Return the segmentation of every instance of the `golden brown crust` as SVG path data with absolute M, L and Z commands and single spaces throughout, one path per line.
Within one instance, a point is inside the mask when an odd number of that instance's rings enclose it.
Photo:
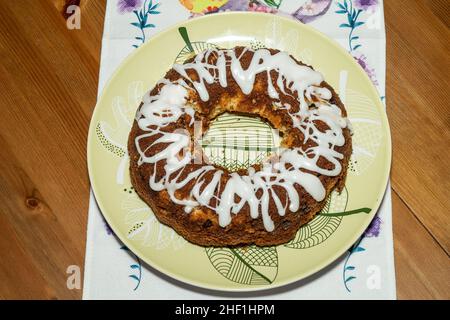
M 301 186 L 295 185 L 300 198 L 300 206 L 297 212 L 287 212 L 285 216 L 280 216 L 272 199 L 269 204 L 269 214 L 275 225 L 275 230 L 271 232 L 266 231 L 261 218 L 254 219 L 250 217 L 248 204 L 244 206 L 238 214 L 232 216 L 231 223 L 224 228 L 219 226 L 217 214 L 209 208 L 201 206 L 195 208 L 189 213 L 185 213 L 183 206 L 173 203 L 166 191 L 155 192 L 149 186 L 149 179 L 153 173 L 153 166 L 146 164 L 138 165 L 139 156 L 135 144 L 135 138 L 143 133 L 135 120 L 128 141 L 128 150 L 130 158 L 130 174 L 132 183 L 137 193 L 152 209 L 159 221 L 170 226 L 186 239 L 192 243 L 204 246 L 232 246 L 254 244 L 261 246 L 276 245 L 288 242 L 293 238 L 300 227 L 310 221 L 325 205 L 325 200 L 317 203 Z M 266 119 L 283 133 L 283 146 L 288 148 L 295 147 L 306 148 L 308 143 L 302 146 L 303 137 L 300 132 L 288 124 L 292 122 L 286 110 L 273 107 L 273 101 L 266 93 L 268 77 L 263 73 L 257 74 L 253 91 L 248 95 L 243 94 L 228 70 L 227 75 L 228 85 L 226 89 L 215 83 L 207 86 L 211 98 L 205 103 L 194 93 L 190 95 L 190 102 L 195 105 L 196 115 L 205 129 L 209 126 L 210 121 L 225 111 L 253 114 Z M 312 173 L 319 177 L 325 187 L 327 195 L 334 189 L 341 190 L 345 183 L 347 168 L 352 149 L 350 131 L 345 127 L 344 132 L 345 142 L 344 146 L 334 148 L 345 156 L 341 161 L 342 171 L 338 177 L 330 177 Z M 175 124 L 167 126 L 163 129 L 169 131 L 179 128 L 189 128 L 188 124 L 191 119 L 186 115 Z M 341 109 L 345 118 L 346 114 L 344 106 L 331 86 L 323 81 L 322 86 L 327 87 L 333 94 L 331 101 Z M 280 102 L 296 106 L 292 96 L 280 94 Z M 182 77 L 172 69 L 164 76 L 172 82 Z M 241 59 L 244 69 L 251 59 L 252 52 L 248 50 Z M 192 186 L 191 182 L 177 193 L 177 197 L 182 198 L 187 194 Z M 184 174 L 199 168 L 203 164 L 189 164 L 186 168 Z M 281 200 L 287 198 L 284 189 L 278 187 L 275 191 Z M 329 168 L 333 165 L 321 157 L 318 164 L 324 168 Z M 156 177 L 161 177 L 164 172 L 162 168 L 164 164 L 160 163 L 156 168 Z M 153 140 L 142 139 L 140 143 L 143 151 Z M 223 174 L 221 186 L 226 186 L 228 175 Z M 147 151 L 153 153 L 166 146 L 159 146 Z M 317 123 L 319 130 L 327 129 L 325 124 Z M 160 86 L 156 86 L 151 93 L 159 92 Z M 240 170 L 238 174 L 244 175 L 247 170 Z M 195 72 L 190 70 L 189 75 L 195 77 Z M 270 49 L 272 55 L 280 51 Z M 274 80 L 273 85 L 277 90 L 278 87 Z M 242 46 L 235 49 L 242 52 Z M 276 74 L 272 74 L 272 79 L 276 79 Z

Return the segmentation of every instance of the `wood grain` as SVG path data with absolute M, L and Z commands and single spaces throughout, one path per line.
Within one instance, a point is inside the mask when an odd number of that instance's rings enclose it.
M 81 290 L 70 291 L 66 287 L 66 270 L 69 265 L 77 265 L 83 268 L 89 189 L 89 183 L 86 170 L 86 138 L 90 116 L 96 100 L 104 2 L 90 1 L 83 6 L 81 31 L 68 30 L 60 11 L 52 1 L 1 1 L 0 6 L 0 94 L 3 98 L 1 103 L 0 132 L 1 161 L 0 168 L 0 203 L 2 246 L 0 265 L 0 298 L 81 298 Z
M 433 235 L 448 254 L 450 250 L 450 214 L 444 214 L 450 212 L 450 104 L 448 100 L 450 60 L 448 56 L 450 52 L 450 31 L 424 1 L 408 1 L 408 5 L 396 5 L 397 1 L 387 1 L 385 6 L 387 34 L 387 84 L 388 114 L 392 132 L 393 145 L 392 186 L 417 218 Z
M 397 288 L 397 295 L 399 299 L 407 299 L 411 298 L 420 299 L 429 299 L 450 298 L 448 276 L 450 266 L 447 254 L 433 238 L 432 236 L 420 222 L 411 212 L 396 192 L 392 193 L 393 211 L 394 246 Z
M 90 116 L 96 101 L 99 63 L 105 4 L 105 0 L 81 0 L 82 30 L 68 30 L 62 12 L 67 2 L 63 0 L 0 1 L 0 107 L 2 112 L 0 118 L 0 220 L 0 298 L 77 299 L 81 297 L 81 290 L 68 290 L 66 286 L 66 270 L 69 265 L 83 266 L 84 261 L 89 185 L 86 169 L 86 139 Z M 417 0 L 413 1 L 385 1 L 385 15 L 387 31 L 387 102 L 393 140 L 393 158 L 392 173 L 394 240 L 398 295 L 399 299 L 450 299 L 450 261 L 448 256 L 450 248 L 450 169 L 450 109 L 447 97 L 449 85 L 449 6 L 446 0 Z

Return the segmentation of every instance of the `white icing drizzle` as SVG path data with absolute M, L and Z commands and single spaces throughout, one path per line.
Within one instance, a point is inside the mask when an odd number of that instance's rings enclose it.
M 220 226 L 225 227 L 231 222 L 232 214 L 237 214 L 247 203 L 252 218 L 257 219 L 261 214 L 266 231 L 273 231 L 275 227 L 269 213 L 269 203 L 272 198 L 279 214 L 284 217 L 288 208 L 292 213 L 299 210 L 300 200 L 295 184 L 299 185 L 317 201 L 323 201 L 327 192 L 318 177 L 301 169 L 327 176 L 338 176 L 342 170 L 340 161 L 344 156 L 335 150 L 335 146 L 344 146 L 345 140 L 342 129 L 349 125 L 347 118 L 342 117 L 340 108 L 328 102 L 332 97 L 331 91 L 320 86 L 323 76 L 309 67 L 298 65 L 286 52 L 280 52 L 273 55 L 266 49 L 255 50 L 249 67 L 244 70 L 240 61 L 247 48 L 237 58 L 235 50 L 221 50 L 209 49 L 197 55 L 191 63 L 181 65 L 177 64 L 172 67 L 184 78 L 172 83 L 166 79 L 159 81 L 164 85 L 156 96 L 144 96 L 144 102 L 136 116 L 139 126 L 145 133 L 135 138 L 135 144 L 140 156 L 139 165 L 145 163 L 154 165 L 153 174 L 150 178 L 149 185 L 151 189 L 157 191 L 166 190 L 174 203 L 184 206 L 186 212 L 190 212 L 195 206 L 205 206 L 215 211 L 218 215 Z M 303 133 L 304 141 L 313 140 L 317 145 L 304 150 L 296 148 L 282 150 L 276 162 L 263 161 L 260 172 L 250 167 L 247 175 L 241 176 L 236 173 L 226 173 L 210 165 L 198 166 L 187 174 L 182 174 L 188 164 L 192 163 L 193 157 L 190 151 L 191 140 L 189 134 L 165 131 L 161 129 L 177 121 L 184 113 L 189 115 L 193 124 L 195 110 L 186 103 L 189 87 L 187 82 L 191 83 L 202 101 L 208 101 L 209 95 L 206 84 L 218 83 L 223 87 L 227 87 L 227 69 L 228 67 L 234 80 L 246 96 L 252 92 L 256 75 L 265 71 L 268 78 L 267 94 L 274 100 L 279 100 L 279 94 L 272 84 L 270 72 L 274 69 L 277 73 L 276 83 L 280 92 L 295 94 L 299 105 L 299 111 L 290 113 L 291 107 L 275 101 L 274 105 L 287 111 L 292 120 L 292 126 Z M 146 156 L 147 150 L 140 149 L 140 139 L 158 136 L 148 148 L 164 142 L 167 146 L 154 155 Z M 189 197 L 181 199 L 176 196 L 176 192 L 192 182 Z M 163 177 L 156 182 L 156 167 L 159 162 L 165 163 Z M 323 157 L 333 165 L 333 169 L 325 169 L 318 166 L 319 157 Z M 286 190 L 286 199 L 280 199 L 274 189 L 275 185 Z M 330 128 L 322 133 L 316 126 L 315 121 L 323 121 Z M 198 73 L 197 82 L 188 77 L 187 69 L 193 69 Z M 208 63 L 211 53 L 217 57 L 214 64 Z M 205 180 L 206 173 L 212 173 L 212 178 Z M 221 189 L 221 181 L 227 181 Z M 234 202 L 237 195 L 241 201 Z M 214 198 L 216 205 L 210 206 Z M 255 196 L 259 190 L 262 196 Z M 221 179 L 227 174 L 226 180 Z

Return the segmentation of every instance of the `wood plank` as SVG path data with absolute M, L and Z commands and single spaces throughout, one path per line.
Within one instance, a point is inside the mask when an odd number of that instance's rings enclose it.
M 447 255 L 419 221 L 415 217 L 399 196 L 394 191 L 392 194 L 393 208 L 394 245 L 397 289 L 397 295 L 398 299 L 450 299 L 450 261 Z
M 69 265 L 78 264 L 82 261 L 83 256 L 79 241 L 74 243 L 73 239 L 78 239 L 68 235 L 63 217 L 51 207 L 52 197 L 45 198 L 38 188 L 47 186 L 45 183 L 34 183 L 27 172 L 33 167 L 23 168 L 21 159 L 16 158 L 5 140 L 0 135 L 0 146 L 2 151 L 0 155 L 0 200 L 2 204 L 1 224 L 2 242 L 2 259 L 0 259 L 0 284 L 0 297 L 46 299 L 78 297 L 79 293 L 66 289 L 66 270 Z M 25 266 L 27 270 L 22 270 Z
M 448 1 L 448 0 L 441 1 L 431 0 L 425 0 L 426 5 L 427 5 L 436 17 L 441 20 L 442 23 L 446 25 L 447 28 L 450 27 L 450 5 Z
M 33 255 L 29 255 L 23 247 L 20 239 L 10 224 L 3 215 L 0 215 L 0 251 L 2 255 L 0 262 L 0 278 L 1 282 L 0 291 L 0 299 L 42 299 L 55 297 L 53 288 L 49 287 L 41 275 L 35 264 Z
M 81 290 L 70 291 L 66 287 L 66 270 L 69 265 L 84 266 L 84 257 L 89 187 L 86 169 L 86 138 L 90 116 L 96 101 L 100 44 L 103 26 L 101 20 L 104 14 L 101 2 L 91 2 L 83 7 L 82 20 L 86 28 L 78 31 L 68 30 L 61 14 L 51 2 L 28 1 L 24 2 L 1 2 L 0 7 L 0 83 L 0 93 L 3 97 L 0 139 L 0 145 L 2 150 L 0 170 L 1 202 L 2 230 L 5 243 L 1 244 L 14 250 L 14 255 L 10 252 L 0 262 L 0 297 L 31 298 L 81 298 Z M 13 278 L 14 270 L 21 271 L 20 259 L 29 272 L 17 276 L 25 277 L 20 279 Z M 15 29 L 9 26 L 22 26 Z
M 450 109 L 448 99 L 450 61 L 448 55 L 450 51 L 449 30 L 433 13 L 424 1 L 408 1 L 408 5 L 401 5 L 395 1 L 385 1 L 385 9 L 387 33 L 387 94 L 388 112 L 392 133 L 393 143 L 392 186 L 425 227 L 434 235 L 446 252 L 450 252 L 450 175 L 448 167 L 450 160 Z
M 67 34 L 72 38 L 74 42 L 84 54 L 88 53 L 91 58 L 99 64 L 100 58 L 101 41 L 103 33 L 103 23 L 106 4 L 106 0 L 45 0 L 53 5 L 60 14 L 61 19 L 65 19 L 72 13 L 67 11 L 67 6 L 79 4 L 81 15 L 80 23 L 81 21 L 80 29 L 67 30 Z

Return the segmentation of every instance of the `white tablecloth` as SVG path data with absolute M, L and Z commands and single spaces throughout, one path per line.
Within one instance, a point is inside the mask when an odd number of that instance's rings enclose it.
M 197 288 L 172 279 L 144 264 L 131 253 L 125 249 L 106 224 L 91 192 L 88 221 L 83 299 L 206 299 L 229 298 L 290 299 L 396 299 L 392 230 L 391 194 L 388 186 L 383 202 L 372 225 L 366 232 L 359 246 L 365 249 L 352 254 L 348 252 L 324 270 L 306 279 L 287 286 L 257 293 L 227 293 Z M 213 7 L 227 0 L 195 0 L 191 1 L 163 0 L 154 0 L 152 5 L 161 4 L 152 11 L 160 12 L 148 14 L 148 22 L 154 26 L 145 29 L 146 39 L 178 22 L 215 11 L 232 10 L 259 10 L 270 11 L 274 14 L 290 15 L 301 23 L 308 23 L 335 40 L 352 53 L 359 63 L 364 67 L 379 91 L 381 97 L 384 101 L 385 85 L 385 33 L 382 1 L 341 0 L 337 1 L 325 0 L 285 0 L 265 1 L 231 0 L 218 10 Z M 142 43 L 141 30 L 131 24 L 137 20 L 132 7 L 149 6 L 150 0 L 108 0 L 105 18 L 102 45 L 99 90 L 100 94 L 107 80 L 125 57 Z M 350 5 L 357 9 L 361 9 L 357 22 L 364 22 L 355 28 L 352 35 L 353 39 L 349 38 L 350 28 L 346 26 L 349 22 L 345 11 L 350 9 Z M 204 12 L 198 12 L 199 4 L 194 1 L 211 2 L 211 7 L 205 6 Z M 136 268 L 142 273 L 138 280 L 133 275 Z

